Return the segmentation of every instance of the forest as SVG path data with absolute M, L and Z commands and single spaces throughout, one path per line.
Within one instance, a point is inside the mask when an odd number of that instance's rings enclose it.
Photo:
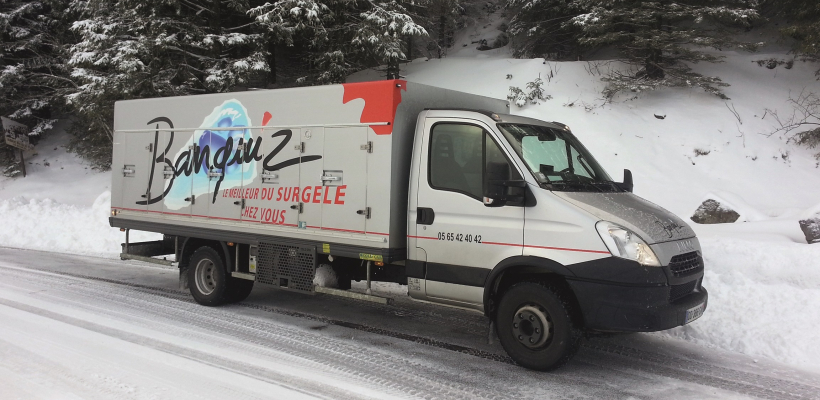
M 602 95 L 608 98 L 623 90 L 644 91 L 667 87 L 689 87 L 725 98 L 721 77 L 700 75 L 692 69 L 693 64 L 720 62 L 721 57 L 708 49 L 754 51 L 764 43 L 746 41 L 744 34 L 765 25 L 777 27 L 778 37 L 792 49 L 783 59 L 767 60 L 766 68 L 789 68 L 797 60 L 820 61 L 820 3 L 815 0 L 691 0 L 680 1 L 596 0 L 500 0 L 494 1 L 454 0 L 281 0 L 276 2 L 251 0 L 0 0 L 0 115 L 30 127 L 29 137 L 33 144 L 60 119 L 71 120 L 69 150 L 85 158 L 96 170 L 110 168 L 114 104 L 117 100 L 341 83 L 353 72 L 377 67 L 387 80 L 401 77 L 402 64 L 416 58 L 446 58 L 456 32 L 473 23 L 477 15 L 501 12 L 507 22 L 496 39 L 477 44 L 481 50 L 509 46 L 512 57 L 568 61 L 581 60 L 604 49 L 627 68 L 602 78 L 608 83 Z M 820 144 L 820 127 L 810 126 L 799 133 L 796 140 L 812 148 Z M 6 167 L 15 161 L 12 147 L 0 142 L 0 172 L 17 170 Z

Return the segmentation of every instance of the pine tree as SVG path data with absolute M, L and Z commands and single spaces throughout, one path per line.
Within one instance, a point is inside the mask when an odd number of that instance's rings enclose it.
M 454 33 L 457 27 L 459 17 L 463 8 L 458 0 L 428 0 L 422 4 L 426 11 L 422 16 L 422 23 L 426 26 L 430 28 L 433 41 L 428 42 L 428 48 L 433 50 L 438 59 L 446 55 L 447 49 L 453 46 L 454 42 Z
M 388 65 L 389 78 L 398 77 L 398 62 L 407 57 L 402 49 L 403 42 L 408 37 L 427 35 L 426 30 L 414 22 L 401 2 L 394 0 L 386 2 L 345 0 L 280 0 L 273 4 L 267 3 L 250 11 L 258 23 L 289 46 L 304 46 L 307 50 L 311 70 L 299 81 L 319 84 L 344 82 L 347 75 L 355 70 L 374 65 Z
M 369 58 L 374 62 L 387 65 L 387 79 L 399 79 L 399 62 L 405 60 L 406 56 L 402 49 L 403 37 L 426 36 L 427 32 L 424 28 L 416 24 L 401 4 L 394 0 L 389 3 L 371 3 L 372 7 L 360 14 L 361 20 L 358 25 L 351 43 L 362 51 L 366 59 Z
M 51 0 L 38 1 L 0 0 L 0 114 L 31 127 L 29 134 L 33 141 L 37 141 L 41 134 L 50 129 L 61 111 L 64 96 L 76 87 L 70 79 L 63 52 L 68 37 L 65 26 L 60 20 L 65 1 Z
M 508 0 L 506 7 L 515 10 L 508 29 L 513 38 L 512 45 L 515 57 L 539 57 L 557 59 L 564 59 L 577 53 L 578 47 L 577 39 L 580 32 L 579 28 L 572 24 L 566 24 L 569 20 L 578 14 L 570 5 L 571 0 Z
M 75 111 L 75 139 L 71 148 L 103 167 L 110 163 L 110 144 L 112 139 L 113 107 L 116 100 L 216 92 L 222 92 L 248 83 L 257 76 L 267 73 L 268 69 L 262 32 L 253 32 L 252 19 L 246 14 L 249 6 L 245 1 L 198 0 L 72 0 L 70 9 L 76 19 L 71 28 L 81 39 L 69 49 L 72 76 L 81 86 L 66 98 Z
M 705 48 L 723 49 L 732 47 L 750 50 L 754 50 L 756 45 L 735 40 L 727 28 L 732 26 L 747 27 L 758 17 L 756 0 L 695 0 L 684 3 L 667 0 L 646 1 L 634 0 L 573 0 L 571 5 L 584 12 L 567 23 L 582 29 L 580 43 L 585 46 L 594 47 L 613 46 L 619 50 L 625 62 L 633 68 L 627 73 L 614 73 L 605 79 L 609 84 L 604 94 L 610 97 L 622 90 L 639 91 L 655 89 L 659 87 L 698 87 L 709 93 L 725 98 L 720 88 L 728 85 L 717 77 L 708 77 L 693 72 L 689 64 L 701 62 L 719 63 L 723 57 L 706 51 Z

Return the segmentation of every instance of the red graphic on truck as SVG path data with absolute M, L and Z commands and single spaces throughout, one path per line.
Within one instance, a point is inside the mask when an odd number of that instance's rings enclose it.
M 343 105 L 353 100 L 361 98 L 366 102 L 360 120 L 361 123 L 382 123 L 386 122 L 390 125 L 371 125 L 370 128 L 378 135 L 384 135 L 391 134 L 393 130 L 393 126 L 397 108 L 401 100 L 401 90 L 406 90 L 406 86 L 407 82 L 403 80 L 392 80 L 388 81 L 380 81 L 343 84 L 344 90 Z

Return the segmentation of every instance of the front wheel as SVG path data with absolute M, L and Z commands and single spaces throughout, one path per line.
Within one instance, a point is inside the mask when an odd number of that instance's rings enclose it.
M 497 333 L 500 341 L 505 350 L 515 362 L 524 367 L 535 370 L 551 370 L 562 366 L 568 362 L 580 347 L 581 332 L 575 325 L 572 318 L 572 305 L 553 288 L 538 283 L 524 282 L 513 285 L 505 292 L 499 305 L 496 316 Z

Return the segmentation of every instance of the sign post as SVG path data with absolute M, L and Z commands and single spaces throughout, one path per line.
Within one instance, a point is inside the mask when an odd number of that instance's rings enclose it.
M 30 142 L 28 135 L 28 127 L 4 117 L 0 117 L 4 131 L 5 143 L 11 146 L 19 149 L 23 176 L 26 177 L 26 172 L 23 151 L 26 150 L 33 150 L 34 146 Z

